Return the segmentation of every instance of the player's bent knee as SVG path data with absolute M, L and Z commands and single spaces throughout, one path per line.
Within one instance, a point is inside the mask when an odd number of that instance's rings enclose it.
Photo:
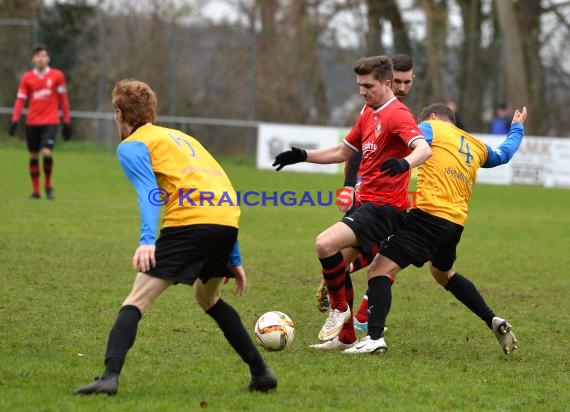
M 445 287 L 450 278 L 455 274 L 455 271 L 451 270 L 445 272 L 438 270 L 432 266 L 431 269 L 431 273 L 433 277 L 440 286 Z
M 322 257 L 330 256 L 330 255 L 336 251 L 335 249 L 334 251 L 333 245 L 329 237 L 325 235 L 321 234 L 317 236 L 315 243 L 317 254 Z
M 214 306 L 219 299 L 219 295 L 220 294 L 208 295 L 201 293 L 195 293 L 194 297 L 197 304 L 205 311 L 209 309 Z
M 135 279 L 132 290 L 123 303 L 123 305 L 132 305 L 138 307 L 141 312 L 145 312 L 157 298 L 171 283 L 171 282 L 139 272 Z

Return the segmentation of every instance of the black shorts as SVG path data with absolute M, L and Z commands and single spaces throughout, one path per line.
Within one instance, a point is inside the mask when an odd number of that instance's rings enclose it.
M 360 245 L 359 250 L 369 251 L 374 244 L 380 244 L 385 238 L 394 233 L 398 222 L 398 212 L 391 206 L 387 204 L 383 205 L 377 205 L 371 202 L 369 203 L 364 203 L 353 210 L 350 214 L 348 213 L 343 217 L 342 222 L 348 225 L 355 235 Z
M 46 148 L 51 149 L 54 147 L 57 130 L 58 125 L 38 125 L 36 126 L 26 126 L 27 147 L 30 152 L 39 152 L 41 148 Z
M 456 258 L 456 249 L 461 237 L 463 226 L 442 218 L 426 213 L 419 209 L 412 209 L 406 214 L 402 216 L 398 230 L 383 243 L 380 249 L 380 253 L 395 262 L 399 267 L 404 268 L 412 264 L 417 267 L 421 267 L 424 263 L 431 261 L 434 267 L 442 271 L 447 271 L 452 268 Z
M 210 224 L 198 224 L 179 227 L 170 227 L 162 229 L 156 243 L 156 249 L 155 253 L 156 263 L 155 267 L 146 272 L 150 275 L 180 283 L 191 285 L 199 278 L 205 283 L 212 277 L 234 277 L 228 266 L 229 257 L 237 239 L 238 229 L 234 227 Z

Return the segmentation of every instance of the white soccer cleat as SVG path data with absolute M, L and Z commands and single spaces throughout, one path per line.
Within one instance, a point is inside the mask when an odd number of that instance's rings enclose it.
M 315 344 L 308 347 L 321 350 L 334 351 L 342 351 L 351 347 L 355 345 L 356 341 L 352 343 L 344 343 L 339 340 L 337 336 L 335 338 L 320 344 Z
M 322 341 L 328 341 L 338 336 L 343 325 L 347 320 L 351 319 L 351 311 L 349 307 L 347 310 L 341 313 L 338 309 L 331 310 L 328 317 L 318 335 L 318 339 Z
M 374 340 L 368 335 L 355 343 L 352 347 L 347 349 L 343 351 L 343 353 L 352 354 L 359 354 L 363 353 L 370 354 L 377 354 L 386 352 L 388 349 L 387 345 L 383 337 L 376 340 Z
M 492 318 L 492 326 L 493 332 L 498 340 L 505 354 L 508 355 L 518 348 L 518 342 L 515 336 L 512 331 L 512 326 L 504 319 L 497 317 Z

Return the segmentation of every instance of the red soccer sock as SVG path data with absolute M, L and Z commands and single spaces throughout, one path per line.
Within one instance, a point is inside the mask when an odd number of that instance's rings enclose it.
M 29 170 L 32 182 L 33 189 L 33 193 L 38 194 L 39 194 L 39 160 L 37 159 L 30 159 L 29 164 Z
M 356 314 L 355 315 L 356 320 L 359 322 L 363 323 L 368 322 L 368 296 L 365 294 L 362 299 L 360 305 Z
M 370 251 L 360 253 L 353 261 L 350 266 L 350 273 L 353 273 L 357 271 L 370 265 L 374 259 L 379 250 L 378 245 L 373 245 Z
M 327 287 L 332 309 L 336 309 L 344 312 L 348 307 L 345 294 L 345 265 L 342 254 L 340 251 L 333 255 L 325 258 L 319 258 L 321 263 L 323 276 Z
M 45 189 L 51 189 L 51 176 L 53 165 L 53 158 L 51 157 L 43 157 L 43 170 L 44 174 L 45 186 L 44 184 Z
M 351 311 L 351 315 L 348 320 L 344 323 L 342 328 L 337 338 L 343 343 L 354 343 L 357 339 L 356 332 L 354 328 L 353 319 L 353 307 L 354 291 L 351 279 L 350 274 L 346 273 L 345 278 L 345 294 L 348 305 Z
M 356 341 L 357 339 L 356 333 L 352 319 L 352 315 L 349 320 L 343 324 L 343 326 L 338 336 L 339 341 L 343 343 L 352 343 Z

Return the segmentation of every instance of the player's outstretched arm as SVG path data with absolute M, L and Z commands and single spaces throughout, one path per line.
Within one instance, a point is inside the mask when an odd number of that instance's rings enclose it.
M 354 151 L 345 144 L 342 143 L 335 146 L 326 148 L 306 151 L 300 148 L 294 147 L 290 150 L 279 153 L 276 157 L 272 166 L 277 166 L 276 171 L 281 170 L 284 166 L 303 162 L 307 162 L 319 164 L 328 164 L 339 163 L 346 160 L 355 153 Z

